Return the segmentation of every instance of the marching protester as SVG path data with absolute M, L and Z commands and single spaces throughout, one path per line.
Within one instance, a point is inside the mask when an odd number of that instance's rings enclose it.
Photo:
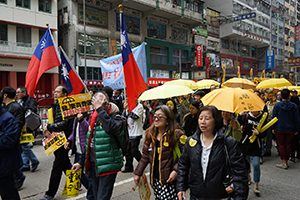
M 58 102 L 58 98 L 68 96 L 68 89 L 63 85 L 58 85 L 55 89 L 54 93 L 54 97 L 55 103 L 51 104 L 52 112 L 53 110 L 53 115 L 54 123 L 50 124 L 44 124 L 43 131 L 48 138 L 51 137 L 52 132 L 59 132 L 63 131 L 67 139 L 72 132 L 72 119 L 63 120 L 61 110 Z M 61 178 L 62 172 L 66 173 L 66 170 L 71 169 L 72 166 L 68 155 L 68 151 L 62 146 L 54 152 L 55 159 L 54 160 L 51 172 L 48 189 L 45 194 L 40 200 L 49 200 L 53 199 L 57 192 Z
M 230 197 L 234 199 L 247 199 L 248 193 L 248 189 L 246 168 L 243 162 L 242 154 L 235 139 L 227 137 L 223 134 L 221 129 L 223 124 L 220 112 L 213 106 L 204 106 L 199 110 L 198 124 L 199 128 L 194 135 L 188 138 L 185 144 L 183 152 L 179 160 L 178 167 L 178 175 L 177 180 L 178 196 L 179 200 L 186 199 L 186 190 L 190 188 L 190 200 L 203 199 L 222 199 Z M 230 178 L 226 179 L 228 173 Z
M 240 142 L 241 138 L 242 138 L 243 132 L 239 123 L 235 117 L 234 113 L 231 113 L 226 111 L 222 111 L 223 124 L 223 128 L 222 129 L 224 134 L 235 139 L 236 139 L 237 142 Z
M 16 91 L 16 96 L 17 100 L 23 108 L 24 110 L 25 115 L 26 117 L 26 113 L 30 111 L 29 110 L 35 113 L 37 113 L 37 102 L 31 97 L 27 94 L 27 90 L 25 87 L 21 86 L 19 86 Z M 30 148 L 28 144 L 29 143 L 25 143 L 21 145 L 22 149 L 22 155 L 23 165 L 21 170 L 24 171 L 30 171 L 30 169 L 33 173 L 37 168 L 39 164 L 39 162 L 35 155 Z M 27 125 L 26 128 L 27 133 L 33 134 L 33 130 L 31 130 Z M 31 163 L 31 169 L 30 166 L 30 161 Z
M 300 159 L 300 134 L 296 134 L 296 136 L 295 134 L 292 140 L 291 146 L 291 150 L 290 161 L 292 162 L 296 162 L 295 158 L 296 154 L 297 151 L 297 158 Z M 298 96 L 295 95 L 291 97 L 290 101 L 296 104 L 298 109 L 298 113 L 300 116 L 300 102 Z
M 273 129 L 273 133 L 277 132 L 276 133 L 277 140 L 280 157 L 282 161 L 282 163 L 280 164 L 276 164 L 276 167 L 283 169 L 288 169 L 289 165 L 288 164 L 288 160 L 290 156 L 291 150 L 291 145 L 293 137 L 298 134 L 299 126 L 300 123 L 299 118 L 298 110 L 297 105 L 289 101 L 290 95 L 290 91 L 287 89 L 283 89 L 281 92 L 282 101 L 279 102 L 274 105 L 273 112 L 273 118 L 277 116 L 278 120 L 277 123 L 274 124 Z
M 17 189 L 15 185 L 14 176 L 15 171 L 19 170 L 22 165 L 22 162 L 20 148 L 20 130 L 18 127 L 18 123 L 15 118 L 11 113 L 4 111 L 6 110 L 0 105 L 0 164 L 0 197 L 4 200 L 21 200 Z M 0 104 L 2 106 L 3 99 L 3 95 L 0 91 Z
M 190 106 L 189 112 L 190 110 L 190 112 L 183 117 L 183 123 L 182 127 L 187 137 L 191 136 L 195 133 L 198 128 L 198 121 L 197 114 L 200 108 L 199 107 L 200 103 L 196 101 L 192 100 Z
M 194 100 L 200 103 L 199 105 L 199 109 L 203 107 L 203 104 L 201 100 L 205 95 L 205 92 L 201 90 L 197 90 L 194 94 Z
M 122 90 L 120 89 L 116 90 L 114 90 L 113 93 L 113 97 L 111 98 L 118 102 L 119 106 L 120 104 L 121 106 L 120 112 L 123 113 L 124 105 L 123 106 L 124 100 L 124 96 L 121 94 Z
M 176 129 L 174 115 L 169 107 L 162 105 L 155 108 L 153 117 L 154 121 L 152 125 L 146 130 L 145 140 L 142 152 L 142 156 L 134 172 L 134 181 L 137 186 L 139 181 L 139 180 L 148 164 L 150 164 L 150 182 L 152 187 L 153 187 L 155 198 L 161 200 L 172 200 L 177 199 L 175 184 L 175 182 L 177 175 L 177 165 L 178 165 L 176 157 L 176 147 L 178 148 L 177 151 L 182 151 L 183 147 L 186 137 L 180 129 Z
M 75 154 L 74 164 L 75 163 L 77 163 L 82 155 L 84 151 L 86 140 L 86 136 L 88 131 L 89 125 L 88 118 L 90 117 L 83 116 L 83 114 L 82 113 L 78 113 L 73 122 L 73 130 L 67 141 L 64 146 L 66 150 L 70 149 L 72 150 L 71 155 Z M 88 179 L 88 175 L 85 175 L 82 170 L 82 172 L 80 180 L 82 184 L 87 190 L 87 197 L 86 195 L 87 200 L 93 200 L 94 198 L 92 189 L 92 185 Z
M 92 104 L 94 108 L 94 112 L 90 117 L 90 130 L 87 135 L 87 142 L 85 145 L 85 151 L 82 155 L 78 163 L 75 163 L 72 168 L 75 172 L 83 166 L 84 166 L 86 173 L 90 172 L 90 178 L 92 185 L 94 197 L 98 200 L 110 200 L 117 174 L 123 166 L 123 157 L 122 150 L 118 146 L 116 140 L 117 138 L 122 136 L 123 128 L 123 120 L 119 113 L 119 108 L 113 103 L 109 102 L 109 98 L 104 92 L 97 92 L 92 99 Z
M 180 123 L 180 115 L 178 114 L 175 101 L 171 100 L 173 99 L 168 99 L 165 105 L 169 107 L 172 111 L 174 115 L 175 120 L 179 125 Z
M 121 171 L 124 173 L 129 172 L 133 172 L 134 168 L 133 167 L 133 158 L 135 158 L 137 162 L 139 162 L 141 158 L 141 153 L 139 149 L 140 139 L 141 141 L 144 132 L 143 127 L 143 122 L 142 117 L 143 119 L 144 108 L 142 104 L 138 103 L 136 107 L 129 113 L 128 112 L 128 106 L 127 101 L 124 105 L 125 111 L 126 109 L 125 113 L 127 117 L 127 125 L 128 123 L 127 129 L 128 127 L 129 140 L 128 149 L 125 158 L 126 158 L 125 169 Z
M 3 101 L 5 110 L 11 113 L 16 119 L 18 123 L 18 127 L 20 132 L 21 135 L 23 133 L 21 132 L 25 124 L 25 117 L 23 109 L 20 104 L 19 104 L 15 101 L 16 91 L 16 90 L 9 86 L 2 88 L 1 92 L 2 92 L 3 97 Z M 14 175 L 15 181 L 15 182 L 17 189 L 20 189 L 22 186 L 25 179 L 25 177 L 21 169 L 17 169 Z
M 106 86 L 102 88 L 102 92 L 103 92 L 109 97 L 109 101 L 113 103 L 118 106 L 120 112 L 122 113 L 123 111 L 123 101 L 122 103 L 121 99 L 114 99 L 113 96 L 113 89 L 111 87 L 107 86 Z

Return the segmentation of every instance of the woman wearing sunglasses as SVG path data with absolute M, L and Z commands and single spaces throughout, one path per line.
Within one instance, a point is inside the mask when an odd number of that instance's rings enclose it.
M 139 179 L 147 165 L 150 164 L 150 182 L 157 200 L 172 200 L 177 199 L 177 195 L 175 187 L 175 181 L 177 177 L 177 166 L 176 149 L 182 151 L 185 143 L 186 137 L 180 129 L 176 129 L 175 124 L 174 115 L 168 106 L 162 105 L 155 108 L 153 119 L 154 121 L 150 127 L 146 131 L 145 144 L 144 142 L 142 157 L 137 166 L 134 173 L 135 174 L 134 179 L 135 182 L 138 186 Z

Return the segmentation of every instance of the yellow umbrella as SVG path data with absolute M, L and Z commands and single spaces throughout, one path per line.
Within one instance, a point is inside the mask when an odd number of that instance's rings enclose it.
M 284 78 L 274 78 L 266 80 L 265 80 L 259 83 L 256 87 L 257 89 L 270 88 L 277 88 L 285 86 L 289 86 L 292 85 L 289 81 Z
M 148 90 L 142 93 L 139 99 L 140 100 L 145 101 L 143 100 L 159 99 L 163 99 L 171 97 L 184 95 L 188 94 L 193 93 L 193 90 L 185 86 L 173 85 L 162 85 Z
M 243 89 L 255 89 L 256 85 L 250 81 L 246 79 L 240 78 L 232 78 L 228 80 L 224 83 L 222 85 L 233 88 L 239 87 Z
M 199 88 L 197 84 L 193 81 L 191 80 L 177 79 L 179 80 L 175 80 L 169 81 L 164 83 L 164 85 L 176 85 L 189 87 L 191 89 L 197 89 Z
M 198 87 L 199 89 L 208 88 L 212 85 L 220 85 L 220 83 L 214 80 L 210 79 L 204 79 L 202 80 L 197 82 Z
M 264 105 L 265 105 L 264 101 L 254 93 L 250 91 L 241 89 L 242 88 L 223 88 L 215 90 L 207 94 L 201 99 L 204 105 L 213 105 L 219 109 L 220 110 L 231 112 L 236 113 L 234 112 L 251 111 L 256 111 L 263 110 Z

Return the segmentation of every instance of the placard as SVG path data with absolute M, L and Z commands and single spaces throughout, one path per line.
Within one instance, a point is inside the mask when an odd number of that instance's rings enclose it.
M 151 194 L 150 188 L 145 173 L 143 173 L 143 174 L 140 178 L 138 187 L 139 191 L 140 199 L 143 200 L 150 200 Z
M 52 133 L 50 138 L 45 137 L 42 141 L 43 147 L 47 156 L 48 156 L 65 144 L 67 140 L 63 131 L 61 132 L 54 132 Z
M 64 188 L 62 194 L 62 196 L 67 196 L 67 198 L 77 197 L 79 193 L 80 186 L 80 182 L 81 174 L 82 169 L 80 169 L 75 172 L 73 171 L 75 170 L 66 170 L 66 180 Z
M 91 97 L 89 93 L 83 93 L 85 94 L 71 95 L 73 96 L 62 97 L 58 99 L 59 106 L 60 106 L 63 119 L 71 119 L 75 117 L 80 111 L 82 114 L 91 112 L 93 109 L 91 101 Z

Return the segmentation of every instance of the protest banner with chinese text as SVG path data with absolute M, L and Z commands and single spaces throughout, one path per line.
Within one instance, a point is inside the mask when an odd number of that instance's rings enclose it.
M 62 196 L 67 196 L 67 198 L 77 197 L 79 193 L 80 184 L 81 172 L 82 169 L 80 169 L 75 172 L 73 171 L 75 170 L 66 170 L 66 180 L 64 188 L 62 194 Z
M 43 147 L 48 157 L 51 154 L 66 143 L 67 140 L 65 136 L 64 132 L 53 132 L 50 138 L 47 138 L 47 137 L 42 140 Z

